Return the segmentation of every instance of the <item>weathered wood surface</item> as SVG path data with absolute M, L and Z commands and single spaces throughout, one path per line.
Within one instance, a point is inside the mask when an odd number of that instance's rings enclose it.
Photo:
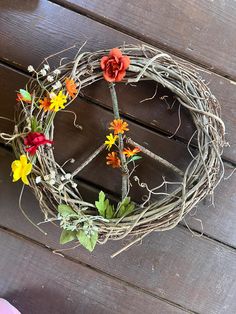
M 189 310 L 199 313 L 232 313 L 236 310 L 235 293 L 235 282 L 236 260 L 235 251 L 228 247 L 204 237 L 195 237 L 185 228 L 179 226 L 170 232 L 154 233 L 143 241 L 142 245 L 136 245 L 126 252 L 114 259 L 110 259 L 110 255 L 126 243 L 113 241 L 103 246 L 98 246 L 91 255 L 82 248 L 62 252 L 62 253 L 108 274 L 146 290 L 154 295 L 176 303 Z M 63 248 L 58 244 L 59 234 L 59 229 L 52 225 L 48 224 L 41 225 L 44 231 L 48 233 L 48 237 L 42 234 L 24 218 L 18 207 L 17 199 L 20 192 L 21 184 L 11 184 L 9 168 L 12 157 L 10 153 L 0 150 L 0 160 L 3 160 L 2 172 L 0 176 L 0 180 L 5 182 L 0 191 L 0 206 L 1 226 L 15 231 L 39 242 L 53 249 Z M 22 204 L 25 211 L 34 222 L 39 222 L 43 219 L 33 195 L 27 190 L 24 195 Z M 235 232 L 229 220 L 228 237 Z M 90 197 L 93 198 L 93 192 L 90 190 Z M 6 215 L 6 207 L 9 215 Z M 219 235 L 222 230 L 218 230 Z M 222 194 L 226 192 L 223 189 Z
M 53 249 L 58 248 L 59 229 L 51 225 L 42 225 L 48 236 L 42 234 L 26 220 L 18 208 L 18 199 L 21 184 L 11 184 L 10 165 L 13 158 L 11 154 L 0 148 L 0 201 L 1 227 L 14 231 L 11 235 L 1 232 L 0 239 L 0 294 L 19 305 L 21 310 L 32 313 L 30 306 L 34 307 L 34 313 L 45 312 L 70 313 L 110 313 L 114 312 L 123 313 L 143 312 L 152 313 L 180 313 L 187 312 L 216 314 L 236 312 L 235 259 L 236 234 L 235 193 L 236 180 L 235 176 L 223 181 L 216 191 L 214 209 L 208 200 L 199 205 L 193 217 L 186 217 L 188 226 L 200 233 L 202 220 L 204 237 L 193 237 L 184 224 L 169 232 L 153 234 L 144 240 L 142 245 L 137 245 L 112 261 L 109 256 L 126 243 L 111 242 L 104 246 L 97 247 L 92 256 L 82 248 L 63 252 L 65 259 L 52 255 L 49 250 L 39 248 L 37 244 Z M 205 68 L 211 68 L 212 72 L 201 74 L 210 83 L 210 87 L 222 104 L 222 111 L 231 147 L 225 150 L 223 158 L 236 163 L 235 132 L 235 118 L 236 84 L 225 77 L 235 78 L 235 26 L 232 22 L 236 6 L 232 1 L 209 1 L 164 2 L 150 0 L 146 2 L 102 1 L 56 0 L 50 1 L 23 1 L 10 0 L 0 2 L 0 60 L 10 66 L 0 65 L 0 116 L 13 117 L 16 90 L 23 87 L 29 77 L 24 74 L 29 63 L 36 66 L 48 55 L 59 51 L 76 43 L 80 45 L 87 39 L 86 49 L 93 51 L 126 43 L 141 43 L 139 39 L 165 49 L 179 57 L 183 57 Z M 132 136 L 138 138 L 142 144 L 184 169 L 188 160 L 185 144 L 192 134 L 194 129 L 186 111 L 181 111 L 182 124 L 174 140 L 166 138 L 175 132 L 178 122 L 178 104 L 171 110 L 167 110 L 168 106 L 162 96 L 168 95 L 167 103 L 172 105 L 172 94 L 159 86 L 155 99 L 140 103 L 144 99 L 153 95 L 156 87 L 154 83 L 141 83 L 140 88 L 117 86 L 122 113 L 129 123 Z M 103 141 L 111 117 L 111 102 L 106 84 L 101 82 L 83 91 L 85 99 L 79 98 L 71 107 L 78 115 L 80 124 L 87 120 L 82 132 L 70 125 L 74 118 L 69 114 L 58 113 L 55 152 L 59 161 L 74 157 L 81 161 Z M 91 166 L 79 174 L 81 193 L 93 202 L 101 188 L 116 194 L 120 192 L 119 180 L 111 169 L 105 168 L 104 155 L 97 158 Z M 43 219 L 33 195 L 28 190 L 23 197 L 23 207 L 32 220 L 37 223 Z M 167 171 L 151 162 L 145 170 L 139 167 L 139 176 L 149 176 L 151 185 Z M 13 125 L 5 120 L 0 120 L 0 130 L 10 131 Z M 231 164 L 226 164 L 226 177 L 232 172 Z M 168 25 L 160 33 L 160 24 Z M 44 304 L 45 296 L 53 302 Z M 71 57 L 75 53 L 68 51 L 67 56 Z M 28 240 L 17 239 L 16 234 Z M 40 269 L 42 259 L 45 267 Z M 64 8 L 51 2 L 60 3 Z M 143 20 L 143 28 L 138 27 Z M 138 189 L 133 197 L 139 194 Z
M 21 69 L 26 70 L 27 66 L 31 64 L 37 67 L 44 58 L 52 54 L 76 44 L 80 45 L 87 39 L 86 50 L 93 51 L 122 44 L 123 42 L 130 43 L 142 43 L 133 38 L 102 24 L 68 10 L 57 5 L 46 1 L 39 1 L 36 9 L 34 2 L 28 1 L 23 4 L 27 9 L 20 9 L 15 0 L 12 0 L 4 5 L 0 13 L 1 33 L 0 59 Z M 160 130 L 166 133 L 170 134 L 174 133 L 178 125 L 177 111 L 178 105 L 176 104 L 174 110 L 168 110 L 165 101 L 159 98 L 166 95 L 166 90 L 161 89 L 154 100 L 148 102 L 138 103 L 145 98 L 153 95 L 155 91 L 155 85 L 151 83 L 148 87 L 144 84 L 143 89 L 137 93 L 134 88 L 130 88 L 120 96 L 121 108 L 124 113 L 148 127 L 155 130 Z M 201 73 L 206 80 L 211 82 L 211 87 L 213 92 L 222 104 L 222 112 L 223 118 L 226 124 L 227 140 L 231 143 L 230 147 L 225 148 L 224 155 L 228 160 L 235 161 L 236 149 L 234 134 L 236 133 L 236 127 L 235 123 L 236 115 L 235 105 L 236 99 L 236 86 L 234 82 L 216 74 L 212 73 Z M 90 88 L 86 93 L 89 98 L 106 106 L 110 107 L 111 103 L 107 88 L 104 88 L 104 84 L 99 84 L 99 88 Z M 194 131 L 191 123 L 185 113 L 181 111 L 182 126 L 177 134 L 180 138 L 188 140 Z M 68 51 L 66 55 L 71 58 L 74 55 L 75 51 Z M 165 99 L 171 104 L 171 97 Z M 138 94 L 134 97 L 130 96 L 130 90 L 132 94 Z M 45 33 L 47 33 L 47 39 L 45 39 Z
M 220 0 L 210 1 L 201 0 L 197 1 L 188 0 L 184 1 L 178 0 L 165 0 L 164 4 L 162 0 L 148 0 L 144 2 L 117 0 L 106 0 L 102 1 L 96 0 L 53 0 L 53 2 L 65 5 L 78 12 L 93 18 L 131 35 L 185 58 L 191 60 L 225 76 L 236 78 L 236 70 L 235 66 L 236 60 L 235 52 L 236 48 L 235 36 L 236 30 L 235 17 L 236 13 L 235 0 L 230 0 L 224 1 Z
M 103 314 L 118 313 L 154 313 L 158 308 L 158 313 L 171 313 L 180 314 L 187 312 L 180 308 L 167 303 L 138 289 L 117 280 L 104 274 L 99 273 L 84 265 L 63 258 L 54 254 L 46 248 L 41 247 L 1 230 L 0 233 L 0 248 L 1 252 L 0 259 L 0 294 L 14 305 L 23 313 L 37 314 L 42 313 L 62 314 L 69 313 L 82 313 L 86 314 L 95 313 Z

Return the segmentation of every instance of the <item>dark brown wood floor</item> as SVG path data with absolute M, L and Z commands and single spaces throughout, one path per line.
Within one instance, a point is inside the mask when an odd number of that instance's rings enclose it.
M 215 208 L 208 199 L 198 206 L 194 216 L 190 216 L 172 231 L 152 234 L 143 241 L 142 245 L 137 245 L 114 259 L 109 258 L 123 243 L 109 243 L 104 246 L 98 246 L 91 255 L 82 248 L 62 252 L 64 257 L 52 252 L 58 248 L 59 231 L 53 226 L 45 225 L 46 236 L 36 230 L 24 217 L 17 207 L 21 184 L 12 184 L 10 176 L 10 165 L 14 157 L 4 145 L 0 145 L 0 295 L 14 304 L 23 314 L 116 313 L 156 313 L 160 314 L 179 313 L 236 314 L 236 225 L 235 196 L 236 176 L 222 182 L 215 194 Z M 236 147 L 235 142 L 236 120 L 236 2 L 232 0 L 184 0 L 145 0 L 55 0 L 51 1 L 41 0 L 0 0 L 0 115 L 12 118 L 15 101 L 15 91 L 24 86 L 28 79 L 27 66 L 31 64 L 36 67 L 44 57 L 76 44 L 81 45 L 87 40 L 86 49 L 91 51 L 114 47 L 120 44 L 145 42 L 198 66 L 216 96 L 222 104 L 222 114 L 227 128 L 227 139 L 231 145 L 224 150 L 226 178 L 232 171 L 236 162 Z M 156 97 L 148 102 L 140 103 L 142 99 L 153 96 L 156 86 L 150 82 L 140 84 L 139 88 L 119 86 L 118 93 L 123 117 L 129 122 L 132 136 L 145 146 L 179 166 L 184 167 L 188 161 L 186 145 L 194 130 L 187 112 L 181 111 L 182 124 L 176 136 L 170 139 L 169 135 L 174 133 L 178 125 L 178 106 L 168 110 L 165 98 L 171 103 L 171 94 L 161 87 Z M 73 117 L 69 114 L 59 114 L 57 123 L 56 154 L 60 162 L 72 156 L 80 163 L 104 138 L 108 122 L 112 119 L 111 102 L 105 84 L 99 83 L 86 90 L 73 106 L 82 125 L 86 119 L 86 126 L 82 132 L 72 126 Z M 87 199 L 93 200 L 101 187 L 112 195 L 119 193 L 119 180 L 104 164 L 104 155 L 80 174 L 80 187 Z M 150 161 L 146 167 L 138 169 L 140 176 L 148 175 L 150 185 L 156 183 L 163 174 L 172 177 L 165 170 Z M 34 222 L 42 221 L 38 205 L 30 191 L 26 191 L 23 200 L 24 209 Z M 0 120 L 0 131 L 12 131 L 12 124 L 5 120 Z M 137 201 L 140 194 L 138 190 L 132 195 Z M 196 236 L 192 235 L 187 226 L 193 230 Z M 68 57 L 73 56 L 69 50 Z

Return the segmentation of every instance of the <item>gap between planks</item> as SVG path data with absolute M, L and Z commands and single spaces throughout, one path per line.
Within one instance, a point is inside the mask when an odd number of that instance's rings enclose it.
M 57 253 L 55 253 L 56 250 L 48 246 L 44 245 L 44 244 L 26 236 L 8 228 L 0 225 L 0 230 L 8 234 L 21 240 L 21 241 L 25 241 L 35 245 L 44 249 L 52 253 L 53 254 L 58 255 L 62 258 L 64 258 L 69 261 L 82 266 L 90 269 L 100 274 L 117 281 L 123 284 L 141 292 L 142 293 L 150 296 L 168 304 L 177 308 L 187 313 L 192 314 L 200 314 L 197 312 L 193 311 L 186 308 L 181 305 L 164 298 L 157 295 L 138 286 L 113 275 L 112 275 L 92 266 L 72 257 L 65 254 Z
M 106 26 L 107 26 L 122 33 L 130 36 L 136 39 L 144 42 L 171 54 L 175 56 L 185 60 L 197 66 L 200 66 L 208 71 L 216 74 L 231 81 L 236 84 L 236 79 L 227 74 L 220 70 L 215 68 L 213 69 L 209 69 L 210 66 L 205 65 L 207 64 L 202 63 L 194 58 L 190 58 L 187 56 L 180 53 L 168 46 L 163 45 L 162 43 L 156 40 L 152 40 L 144 36 L 139 35 L 134 31 L 127 27 L 123 27 L 119 24 L 115 22 L 111 23 L 109 19 L 101 16 L 97 14 L 79 6 L 75 4 L 66 2 L 63 0 L 47 0 L 52 3 L 60 6 L 66 9 L 79 14 Z

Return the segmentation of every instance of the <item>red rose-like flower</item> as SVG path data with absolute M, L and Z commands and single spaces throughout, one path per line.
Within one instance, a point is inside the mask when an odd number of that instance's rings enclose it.
M 43 133 L 35 132 L 30 132 L 24 139 L 24 145 L 27 146 L 26 151 L 30 153 L 30 155 L 35 155 L 35 154 L 37 150 L 40 145 L 51 144 L 53 144 L 53 142 L 45 138 L 45 136 Z
M 117 48 L 113 48 L 110 52 L 108 56 L 106 56 L 102 57 L 100 65 L 101 65 L 101 69 L 103 70 L 103 75 L 105 79 L 109 82 L 117 82 L 121 81 L 124 77 L 126 73 L 126 69 L 129 67 L 130 63 L 130 58 L 127 56 L 123 56 L 121 51 Z

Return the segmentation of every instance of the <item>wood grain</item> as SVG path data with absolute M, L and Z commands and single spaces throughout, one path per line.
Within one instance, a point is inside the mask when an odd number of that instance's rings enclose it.
M 121 33 L 106 26 L 54 4 L 44 1 L 39 1 L 36 9 L 31 8 L 34 2 L 28 1 L 24 2 L 24 7 L 19 6 L 18 2 L 14 0 L 10 0 L 7 4 L 1 4 L 2 8 L 0 13 L 1 33 L 0 59 L 21 69 L 25 69 L 30 64 L 37 67 L 44 57 L 71 46 L 76 43 L 80 45 L 87 39 L 86 50 L 93 51 L 119 45 L 124 42 L 131 43 L 140 42 L 131 37 Z M 145 98 L 150 97 L 154 94 L 155 88 L 154 84 L 144 84 L 138 93 L 135 89 L 130 87 L 126 92 L 120 92 L 120 100 L 123 113 L 146 126 L 154 130 L 161 131 L 168 134 L 174 133 L 178 124 L 177 112 L 178 108 L 177 103 L 173 110 L 168 110 L 165 101 L 160 99 L 161 96 L 168 94 L 165 90 L 161 89 L 156 98 L 151 101 L 138 103 Z M 216 96 L 221 101 L 223 118 L 226 124 L 227 138 L 231 145 L 224 150 L 224 157 L 231 161 L 235 162 L 236 150 L 235 139 L 236 127 L 235 123 L 236 115 L 235 105 L 236 97 L 236 85 L 231 81 L 213 73 L 202 73 L 205 79 L 211 82 L 211 87 Z M 110 98 L 103 83 L 86 91 L 86 96 L 103 105 L 110 108 Z M 182 126 L 177 135 L 181 138 L 186 140 L 191 137 L 193 130 L 191 122 L 185 112 L 181 110 Z M 75 54 L 71 51 L 67 51 L 66 56 L 71 57 Z M 171 94 L 167 100 L 171 105 Z
M 40 247 L 27 241 L 15 237 L 5 232 L 0 231 L 0 248 L 1 252 L 0 261 L 0 292 L 1 296 L 7 299 L 23 313 L 39 314 L 40 313 L 55 313 L 59 314 L 72 313 L 97 313 L 101 314 L 120 313 L 153 313 L 158 309 L 158 313 L 186 313 L 186 311 L 158 299 L 130 286 L 98 272 L 74 262 L 70 261 L 52 253 L 48 249 Z
M 102 1 L 96 0 L 52 0 L 55 2 L 63 5 L 67 4 L 71 8 L 86 15 L 110 25 L 116 28 L 152 44 L 159 46 L 184 58 L 195 62 L 204 66 L 213 71 L 229 77 L 236 78 L 236 67 L 235 69 L 236 58 L 235 54 L 236 46 L 235 38 L 236 32 L 236 27 L 235 20 L 236 10 L 235 1 L 231 0 L 225 1 L 220 0 L 210 1 L 201 0 L 197 1 L 189 0 L 185 1 L 177 0 L 173 1 L 151 0 L 144 1 L 106 0 Z
M 236 291 L 235 277 L 236 267 L 236 260 L 235 251 L 205 237 L 195 237 L 185 228 L 179 226 L 170 232 L 154 233 L 144 240 L 142 244 L 137 245 L 115 259 L 110 259 L 110 255 L 126 243 L 113 241 L 103 246 L 98 246 L 92 254 L 87 253 L 83 248 L 77 248 L 63 253 L 104 272 L 140 287 L 158 296 L 181 305 L 183 307 L 198 313 L 221 314 L 235 313 L 236 303 L 234 296 Z M 1 166 L 0 179 L 3 183 L 0 189 L 0 204 L 1 226 L 8 228 L 40 242 L 53 249 L 60 248 L 58 242 L 60 230 L 53 225 L 45 224 L 40 226 L 49 234 L 45 236 L 27 222 L 18 208 L 17 199 L 19 195 L 21 184 L 12 184 L 9 174 L 9 169 L 12 158 L 6 151 L 0 150 L 0 156 Z M 228 217 L 214 225 L 217 221 L 212 218 L 211 232 L 222 238 L 230 241 L 235 238 L 236 233 L 232 227 L 235 223 L 235 217 L 231 216 L 234 222 L 230 223 Z M 34 196 L 26 190 L 23 200 L 23 208 L 32 220 L 37 223 L 43 219 Z M 226 208 L 232 205 L 232 214 L 234 211 L 234 203 L 229 203 L 221 197 L 227 191 L 223 190 L 217 196 L 216 203 L 221 199 L 222 206 Z M 218 213 L 212 213 L 213 209 L 208 209 L 208 215 L 215 217 L 219 214 L 219 220 L 223 217 L 222 209 L 215 209 Z M 228 184 L 234 185 L 235 178 L 232 177 Z M 202 219 L 204 224 L 204 213 Z

